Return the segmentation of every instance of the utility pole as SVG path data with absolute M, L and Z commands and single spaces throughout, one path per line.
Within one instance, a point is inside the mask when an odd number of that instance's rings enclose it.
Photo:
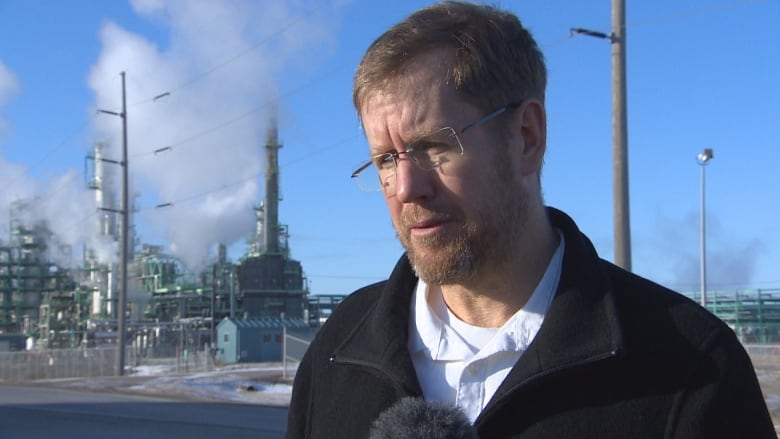
M 104 110 L 98 110 L 98 112 L 119 116 L 122 120 L 122 161 L 118 163 L 122 166 L 123 171 L 121 208 L 119 212 L 121 213 L 120 248 L 120 285 L 117 309 L 117 348 L 115 366 L 116 366 L 115 375 L 120 376 L 124 375 L 126 340 L 126 311 L 128 278 L 128 224 L 129 220 L 128 181 L 127 113 L 126 108 L 126 95 L 125 72 L 121 72 L 122 86 L 122 109 L 121 113 Z M 106 160 L 115 163 L 117 162 Z
M 572 28 L 570 32 L 610 40 L 611 44 L 612 72 L 612 126 L 613 148 L 613 208 L 615 263 L 619 266 L 631 272 L 631 254 L 630 221 L 628 179 L 627 112 L 626 83 L 626 39 L 625 16 L 625 0 L 612 0 L 612 34 L 607 34 L 602 32 L 580 28 Z
M 122 210 L 121 233 L 121 241 L 120 250 L 121 254 L 120 277 L 120 285 L 118 311 L 118 326 L 119 338 L 117 358 L 117 375 L 120 376 L 124 375 L 126 336 L 126 311 L 128 280 L 128 254 L 129 204 L 129 175 L 127 131 L 126 91 L 125 72 L 122 72 L 122 125 L 123 138 L 122 147 L 123 175 L 121 209 Z
M 612 0 L 612 44 L 613 115 L 612 119 L 613 137 L 613 185 L 615 260 L 617 265 L 631 272 L 630 212 L 629 207 L 627 129 L 626 63 L 625 0 Z

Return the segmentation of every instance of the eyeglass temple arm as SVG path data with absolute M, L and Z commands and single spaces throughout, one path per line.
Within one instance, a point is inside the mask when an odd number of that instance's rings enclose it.
M 360 173 L 373 164 L 372 161 L 368 161 L 352 173 L 351 178 L 357 178 Z
M 461 134 L 470 129 L 486 122 L 504 113 L 515 109 L 521 105 L 522 101 L 510 103 L 487 115 L 480 119 L 469 124 L 462 128 L 458 133 Z

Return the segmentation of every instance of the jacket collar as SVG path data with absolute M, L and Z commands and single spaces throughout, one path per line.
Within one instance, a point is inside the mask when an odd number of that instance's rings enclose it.
M 610 284 L 602 263 L 588 238 L 581 233 L 572 219 L 562 212 L 548 207 L 548 215 L 552 224 L 562 232 L 566 241 L 559 285 L 539 333 L 500 387 L 484 411 L 483 415 L 504 396 L 520 385 L 547 372 L 614 356 L 623 349 L 623 341 Z M 418 281 L 405 254 L 398 262 L 373 308 L 366 313 L 355 329 L 334 352 L 334 358 L 363 364 L 382 371 L 410 395 L 418 396 L 422 394 L 408 350 L 408 326 L 411 295 Z
M 548 215 L 554 227 L 562 231 L 566 240 L 560 283 L 540 330 L 534 340 L 507 377 L 479 418 L 486 417 L 494 406 L 500 405 L 501 399 L 518 387 L 540 376 L 580 365 L 615 357 L 625 350 L 625 346 L 610 280 L 604 270 L 604 263 L 598 256 L 590 240 L 580 232 L 573 220 L 564 213 L 548 207 Z
M 405 254 L 397 263 L 388 280 L 384 285 L 376 303 L 364 316 L 352 332 L 334 352 L 333 357 L 336 362 L 343 361 L 359 363 L 377 369 L 389 377 L 397 387 L 401 387 L 407 394 L 421 397 L 422 393 L 408 349 L 408 326 L 411 297 L 418 281 Z

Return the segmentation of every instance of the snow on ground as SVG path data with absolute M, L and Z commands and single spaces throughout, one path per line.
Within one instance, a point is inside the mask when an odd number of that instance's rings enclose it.
M 272 381 L 281 378 L 282 367 L 266 366 L 264 367 L 236 368 L 226 368 L 208 372 L 203 372 L 184 375 L 176 374 L 154 374 L 149 371 L 141 370 L 137 372 L 136 376 L 144 376 L 152 378 L 141 383 L 130 386 L 126 390 L 143 393 L 168 395 L 175 394 L 179 396 L 203 399 L 211 399 L 260 404 L 288 405 L 292 388 L 290 384 L 279 383 Z
M 61 387 L 75 388 L 98 391 L 118 392 L 191 399 L 234 402 L 264 405 L 285 406 L 289 405 L 292 387 L 289 380 L 283 377 L 292 377 L 296 370 L 288 366 L 285 375 L 280 364 L 253 364 L 220 367 L 213 371 L 185 373 L 171 371 L 171 366 L 140 366 L 122 377 L 109 377 L 45 380 L 50 384 Z

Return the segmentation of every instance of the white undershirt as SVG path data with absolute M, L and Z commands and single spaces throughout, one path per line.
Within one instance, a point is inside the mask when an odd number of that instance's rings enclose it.
M 483 328 L 467 324 L 450 312 L 445 303 L 439 289 L 429 289 L 425 281 L 419 280 L 411 302 L 408 346 L 425 399 L 454 404 L 462 408 L 471 421 L 475 420 L 538 332 L 559 282 L 564 245 L 563 235 L 559 233 L 560 243 L 552 257 L 544 274 L 525 306 L 516 313 L 500 328 Z

